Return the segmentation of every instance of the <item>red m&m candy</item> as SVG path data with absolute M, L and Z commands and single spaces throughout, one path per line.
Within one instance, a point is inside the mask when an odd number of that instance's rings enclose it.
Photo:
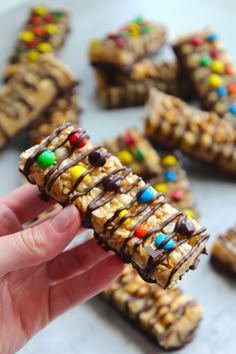
M 215 59 L 219 58 L 220 54 L 220 52 L 218 50 L 214 49 L 213 48 L 210 52 L 211 57 L 214 59 Z
M 127 133 L 124 137 L 125 143 L 128 145 L 133 145 L 135 143 L 135 139 L 131 134 Z
M 35 48 L 38 44 L 38 41 L 36 40 L 31 40 L 33 41 L 30 41 L 27 43 L 27 47 L 33 49 L 31 48 Z
M 76 144 L 78 149 L 79 148 L 80 148 L 86 145 L 87 141 L 87 139 L 86 138 L 82 139 L 77 145 L 76 143 L 83 133 L 84 132 L 78 131 L 76 132 L 71 135 L 70 134 L 69 141 L 71 145 L 72 145 Z
M 191 42 L 194 46 L 198 46 L 202 44 L 203 44 L 204 40 L 201 36 L 196 36 L 192 38 Z
M 126 40 L 123 38 L 118 38 L 116 41 L 117 45 L 120 46 L 125 46 L 126 44 Z
M 50 13 L 48 13 L 44 18 L 45 22 L 49 23 L 54 22 L 54 16 Z
M 181 190 L 174 190 L 171 194 L 171 196 L 172 200 L 177 201 L 179 201 L 183 199 L 184 195 L 183 191 Z

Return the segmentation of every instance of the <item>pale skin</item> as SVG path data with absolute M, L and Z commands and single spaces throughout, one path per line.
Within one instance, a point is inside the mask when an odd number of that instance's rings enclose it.
M 66 247 L 78 232 L 82 230 L 80 216 L 75 206 L 69 206 L 61 210 L 56 210 L 43 219 L 25 228 L 21 226 L 54 204 L 50 201 L 46 203 L 38 198 L 39 193 L 36 187 L 26 184 L 0 200 L 0 323 L 0 354 L 12 354 L 18 350 L 35 334 L 53 320 L 70 308 L 85 301 L 98 293 L 119 275 L 123 268 L 123 265 L 117 256 L 110 252 L 105 251 L 97 245 L 95 240 L 91 239 L 80 245 L 63 252 Z

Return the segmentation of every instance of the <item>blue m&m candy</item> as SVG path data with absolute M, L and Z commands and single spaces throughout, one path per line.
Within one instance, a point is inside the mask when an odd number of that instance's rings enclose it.
M 155 239 L 155 244 L 159 247 L 163 241 L 165 241 L 168 236 L 167 234 L 161 233 L 157 235 Z M 175 242 L 173 239 L 170 239 L 162 248 L 165 250 L 169 250 L 174 246 Z
M 230 106 L 229 111 L 234 115 L 236 115 L 236 103 L 232 103 Z
M 138 202 L 143 204 L 149 202 L 153 197 L 155 193 L 154 189 L 150 186 L 148 187 L 140 194 L 140 191 L 137 192 L 138 198 L 137 196 L 137 200 Z
M 217 91 L 220 97 L 223 97 L 227 95 L 227 88 L 224 86 L 220 86 Z
M 213 32 L 211 33 L 207 36 L 207 40 L 210 41 L 215 41 L 217 38 L 217 34 Z
M 165 179 L 168 181 L 176 181 L 177 177 L 175 172 L 173 171 L 166 171 L 164 175 L 165 175 Z

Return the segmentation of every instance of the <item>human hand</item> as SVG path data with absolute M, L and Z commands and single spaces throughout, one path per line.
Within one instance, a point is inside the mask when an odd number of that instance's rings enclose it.
M 0 200 L 0 322 L 0 354 L 7 354 L 15 353 L 21 347 L 37 332 L 58 316 L 75 305 L 83 302 L 98 293 L 116 277 L 121 272 L 123 265 L 117 256 L 100 248 L 94 239 L 61 253 L 78 232 L 82 230 L 80 218 L 77 209 L 73 206 L 68 206 L 53 216 L 49 214 L 46 220 L 40 220 L 27 228 L 23 229 L 22 225 L 33 218 L 46 209 L 53 205 L 52 201 L 46 203 L 38 198 L 38 189 L 34 186 L 26 184 Z

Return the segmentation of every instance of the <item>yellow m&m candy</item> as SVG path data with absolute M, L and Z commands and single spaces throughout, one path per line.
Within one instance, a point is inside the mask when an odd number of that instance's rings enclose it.
M 175 156 L 173 155 L 165 155 L 167 156 L 163 157 L 162 162 L 161 160 L 162 165 L 167 167 L 168 166 L 172 166 L 176 164 L 177 162 L 177 160 Z
M 154 188 L 157 192 L 166 193 L 168 189 L 168 185 L 163 183 L 158 183 L 160 184 L 156 184 L 153 186 Z
M 51 44 L 47 42 L 41 42 L 43 43 L 39 43 L 37 47 L 39 51 L 43 53 L 49 52 L 53 51 L 51 50 L 53 49 Z
M 119 220 L 123 217 L 128 214 L 128 211 L 125 209 L 121 211 L 118 215 Z M 123 224 L 127 224 L 130 223 L 130 218 L 127 218 L 127 220 L 126 218 L 124 222 L 123 220 Z
M 47 33 L 53 35 L 51 34 L 55 34 L 57 30 L 57 26 L 53 24 L 46 24 L 44 27 L 44 29 Z
M 182 211 L 188 216 L 191 218 L 194 218 L 195 216 L 195 214 L 193 210 L 189 209 L 183 209 Z
M 208 78 L 208 83 L 211 87 L 216 88 L 220 87 L 222 84 L 222 79 L 219 75 L 215 74 L 210 74 Z
M 129 30 L 132 31 L 136 32 L 139 31 L 139 25 L 136 23 L 130 23 L 128 26 Z
M 20 39 L 25 42 L 29 42 L 33 40 L 35 36 L 34 35 L 32 32 L 28 31 L 25 31 L 20 34 Z
M 48 13 L 48 9 L 44 6 L 38 6 L 34 8 L 34 13 L 40 16 L 43 16 L 47 14 Z
M 132 155 L 129 151 L 125 150 L 121 150 L 117 155 L 117 156 L 121 162 L 122 164 L 127 165 L 131 164 L 133 160 L 133 156 Z
M 27 55 L 27 56 L 29 60 L 29 61 L 34 62 L 36 62 L 38 59 L 40 55 L 37 51 L 30 51 Z
M 75 165 L 77 166 L 73 166 L 70 170 L 70 173 L 73 180 L 74 181 L 76 181 L 81 175 L 87 171 L 87 169 L 80 165 Z M 83 177 L 83 181 L 87 181 L 89 177 L 90 176 L 86 175 Z
M 102 43 L 98 40 L 92 40 L 90 43 L 90 47 L 95 48 L 101 45 L 99 44 Z
M 214 72 L 218 73 L 222 73 L 224 70 L 224 65 L 221 61 L 217 60 L 213 60 L 211 64 L 211 68 Z

